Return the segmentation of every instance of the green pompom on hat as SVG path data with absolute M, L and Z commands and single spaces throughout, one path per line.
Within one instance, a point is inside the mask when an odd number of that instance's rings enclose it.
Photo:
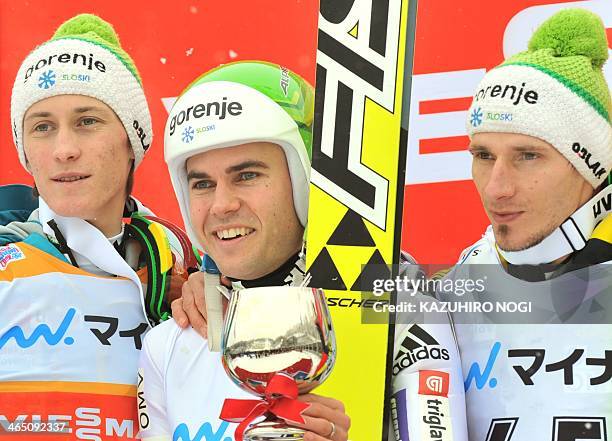
M 585 10 L 577 9 L 571 9 L 561 11 L 541 25 L 534 33 L 528 44 L 529 51 L 533 52 L 543 49 L 552 51 L 552 55 L 556 57 L 566 57 L 582 55 L 590 59 L 596 67 L 602 68 L 608 57 L 607 38 L 601 19 L 596 15 Z
M 105 48 L 114 54 L 136 78 L 142 86 L 142 81 L 139 73 L 132 59 L 122 48 L 119 38 L 111 24 L 92 14 L 80 14 L 62 24 L 56 31 L 50 41 L 66 38 L 79 39 L 93 43 Z
M 84 39 L 104 45 L 108 45 L 121 48 L 120 41 L 112 25 L 109 23 L 92 14 L 80 14 L 65 22 L 57 29 L 51 40 L 63 38 L 79 36 Z
M 14 140 L 22 165 L 27 169 L 23 143 L 23 119 L 28 109 L 35 103 L 44 99 L 59 95 L 82 95 L 96 98 L 110 107 L 120 119 L 127 133 L 135 158 L 135 167 L 139 164 L 152 143 L 152 122 L 140 75 L 132 59 L 122 48 L 118 37 L 112 25 L 95 15 L 89 14 L 80 14 L 64 22 L 56 31 L 50 40 L 35 48 L 24 60 L 18 71 L 13 88 L 11 99 L 11 115 Z
M 612 129 L 611 125 L 612 105 L 609 88 L 603 74 L 602 68 L 608 58 L 608 44 L 604 26 L 600 17 L 588 11 L 580 9 L 566 9 L 557 13 L 544 22 L 534 33 L 529 43 L 527 51 L 514 55 L 487 73 L 479 85 L 468 113 L 467 127 L 469 136 L 483 132 L 498 132 L 519 133 L 539 138 L 553 145 L 595 189 L 610 173 L 612 165 Z

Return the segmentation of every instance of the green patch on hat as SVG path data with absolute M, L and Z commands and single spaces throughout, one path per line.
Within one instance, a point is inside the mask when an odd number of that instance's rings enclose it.
M 119 38 L 112 25 L 94 14 L 80 14 L 64 22 L 56 31 L 50 41 L 65 39 L 76 39 L 92 43 L 102 47 L 114 54 L 126 67 L 132 73 L 142 87 L 141 77 L 132 59 L 122 48 Z
M 608 58 L 608 44 L 603 24 L 600 17 L 586 10 L 578 9 L 571 9 L 561 11 L 543 23 L 534 34 L 529 43 L 529 49 L 510 58 L 499 66 L 522 65 L 533 67 L 554 78 L 583 99 L 605 119 L 611 122 L 612 109 L 610 93 L 601 68 Z

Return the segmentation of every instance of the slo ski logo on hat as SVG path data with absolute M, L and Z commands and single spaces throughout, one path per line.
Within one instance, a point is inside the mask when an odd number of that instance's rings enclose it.
M 185 127 L 185 128 L 182 135 L 182 141 L 186 143 L 193 141 L 194 137 L 194 130 L 191 125 L 187 127 Z
M 55 85 L 56 80 L 56 76 L 54 72 L 51 70 L 48 71 L 43 73 L 39 78 L 38 87 L 41 88 L 47 89 Z
M 472 111 L 472 113 L 470 119 L 470 123 L 475 127 L 479 126 L 482 122 L 483 115 L 482 110 L 479 106 Z

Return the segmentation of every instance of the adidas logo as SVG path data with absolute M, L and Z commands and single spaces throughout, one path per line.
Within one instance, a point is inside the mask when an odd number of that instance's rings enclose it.
M 405 369 L 422 360 L 432 359 L 433 360 L 449 360 L 450 356 L 447 348 L 439 348 L 440 344 L 435 339 L 422 328 L 415 324 L 409 328 L 401 344 L 398 353 L 395 358 L 393 368 L 393 376 L 397 375 Z

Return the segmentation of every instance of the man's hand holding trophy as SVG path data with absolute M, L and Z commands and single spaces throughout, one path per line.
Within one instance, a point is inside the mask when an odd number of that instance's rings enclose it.
M 305 421 L 302 414 L 310 405 L 297 400 L 298 394 L 308 393 L 327 378 L 334 364 L 336 353 L 335 339 L 331 319 L 323 291 L 315 288 L 278 286 L 243 289 L 234 292 L 226 312 L 222 340 L 222 360 L 226 372 L 237 385 L 251 393 L 260 396 L 262 400 L 226 400 L 221 415 L 222 419 L 240 423 L 234 434 L 237 441 L 303 440 L 305 431 L 295 425 L 303 425 Z M 336 426 L 331 422 L 330 438 L 334 436 Z M 248 426 L 251 422 L 262 416 L 266 418 Z

